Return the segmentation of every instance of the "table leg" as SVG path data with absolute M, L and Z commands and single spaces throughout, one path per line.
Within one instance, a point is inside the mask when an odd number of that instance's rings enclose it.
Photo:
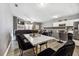
M 38 44 L 36 47 L 36 56 L 38 53 Z
M 41 44 L 40 46 L 40 53 L 41 51 Z
M 48 47 L 46 42 L 46 49 Z

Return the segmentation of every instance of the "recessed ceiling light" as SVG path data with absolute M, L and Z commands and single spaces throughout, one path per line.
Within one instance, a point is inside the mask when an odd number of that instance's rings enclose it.
M 58 18 L 60 16 L 54 16 L 51 18 Z
M 41 6 L 45 6 L 45 3 L 40 3 Z
M 40 5 L 40 7 L 44 7 L 48 4 L 46 3 L 45 3 L 41 2 Z

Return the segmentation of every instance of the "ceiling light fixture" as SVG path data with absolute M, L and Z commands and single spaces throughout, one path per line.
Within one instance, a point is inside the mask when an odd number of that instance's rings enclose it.
M 60 16 L 54 16 L 51 18 L 58 18 Z
M 40 3 L 41 7 L 42 6 L 46 5 L 44 3 Z
M 44 7 L 48 4 L 46 3 L 45 3 L 41 2 L 40 5 L 42 7 Z

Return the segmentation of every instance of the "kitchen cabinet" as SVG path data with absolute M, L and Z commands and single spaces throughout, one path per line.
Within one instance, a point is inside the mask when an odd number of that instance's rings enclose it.
M 70 20 L 66 21 L 66 26 L 73 26 L 74 21 L 73 20 Z
M 67 26 L 73 26 L 73 25 L 76 20 L 69 20 L 65 21 L 57 22 L 53 23 L 53 27 L 57 27 L 61 24 L 65 24 Z

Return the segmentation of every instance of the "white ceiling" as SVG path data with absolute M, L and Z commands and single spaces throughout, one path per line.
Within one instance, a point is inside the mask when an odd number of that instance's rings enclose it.
M 42 5 L 39 3 L 29 3 L 23 4 L 25 3 L 21 3 L 17 5 L 19 6 L 17 7 L 15 7 L 15 4 L 9 4 L 12 12 L 13 14 L 13 15 L 21 17 L 25 19 L 25 20 L 28 20 L 40 22 L 44 22 L 52 19 L 54 21 L 53 19 L 55 19 L 53 18 L 58 16 L 59 17 L 68 16 L 66 15 L 71 15 L 79 13 L 79 4 L 75 3 L 54 3 L 42 4 Z M 28 18 L 29 19 L 27 19 L 27 18 Z

